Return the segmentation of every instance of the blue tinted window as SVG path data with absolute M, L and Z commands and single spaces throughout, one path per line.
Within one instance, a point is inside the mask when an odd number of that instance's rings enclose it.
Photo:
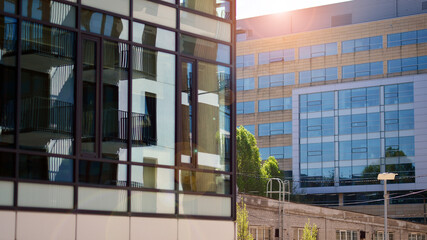
M 250 55 L 236 56 L 236 66 L 237 68 L 253 66 L 255 64 L 254 59 L 254 54 L 248 54 Z
M 291 61 L 295 59 L 295 56 L 294 49 L 285 49 L 283 50 L 279 50 L 261 53 L 259 53 L 258 58 L 258 64 L 262 65 L 263 64 L 267 64 L 275 62 L 286 61 Z
M 250 132 L 251 134 L 255 135 L 255 125 L 244 125 L 244 128 Z
M 284 60 L 286 61 L 290 61 L 295 60 L 295 50 L 293 49 L 285 49 L 284 52 Z
M 374 49 L 378 49 L 382 48 L 382 36 L 374 36 L 376 37 L 372 37 L 357 39 L 345 41 L 342 42 L 342 53 L 349 53 L 353 52 L 364 51 Z
M 284 148 L 284 154 L 283 158 L 292 158 L 292 146 L 286 146 L 282 147 Z
M 239 91 L 250 90 L 254 89 L 254 78 L 248 78 L 244 79 L 237 79 L 236 82 L 236 90 Z
M 343 90 L 339 91 L 339 108 L 341 109 L 352 108 L 356 108 L 370 106 L 376 106 L 380 104 L 379 99 L 380 91 L 379 93 L 380 88 L 378 87 L 371 87 L 369 88 L 363 88 L 348 90 Z
M 243 114 L 254 113 L 254 109 L 255 109 L 254 105 L 254 101 L 249 101 L 251 102 L 241 102 L 236 104 L 236 113 L 239 114 Z
M 304 59 L 311 58 L 311 48 L 310 46 L 306 46 L 304 47 L 300 47 L 299 50 L 299 59 Z
M 337 53 L 337 43 L 335 42 L 336 43 L 331 43 L 316 45 L 300 47 L 299 50 L 299 58 L 302 59 L 312 58 L 316 57 L 332 55 L 336 55 Z
M 264 64 L 268 64 L 269 62 L 269 52 L 265 52 L 263 53 L 259 53 L 258 56 L 258 64 L 260 65 Z
M 342 160 L 351 160 L 352 158 L 352 148 L 351 141 L 340 141 L 339 144 L 339 159 Z
M 266 124 L 259 124 L 258 127 L 258 136 L 269 136 L 270 134 L 270 124 L 268 123 Z
M 292 104 L 290 96 L 289 98 L 280 98 L 263 100 L 259 100 L 258 105 L 259 112 L 275 111 L 282 110 L 292 109 Z
M 404 137 L 386 138 L 385 141 L 385 145 L 386 157 L 390 157 L 409 156 L 413 156 L 415 155 L 414 144 L 414 138 L 415 137 L 412 136 L 408 137 Z
M 268 100 L 259 100 L 258 103 L 258 111 L 261 112 L 265 112 L 270 111 L 270 100 L 266 99 Z
M 405 103 L 409 103 L 413 102 L 413 83 L 406 83 L 404 84 L 392 85 L 388 85 L 384 87 L 384 100 L 386 105 L 391 104 Z
M 373 75 L 383 74 L 383 67 L 382 62 L 375 62 L 373 63 L 367 63 L 354 65 L 344 66 L 342 68 L 342 77 L 345 78 L 350 78 L 366 76 Z
M 394 111 L 385 112 L 385 130 L 388 131 L 394 131 L 403 130 L 414 129 L 414 111 L 415 110 L 411 109 L 410 110 L 406 110 Z
M 281 145 L 280 147 L 271 147 L 270 150 L 270 155 L 276 158 L 277 159 L 283 159 L 284 157 L 284 149 Z
M 299 83 L 301 84 L 306 83 L 310 83 L 311 81 L 311 71 L 301 71 L 303 72 L 299 72 Z
M 338 71 L 336 67 L 332 67 L 334 68 L 318 69 L 317 69 L 309 71 L 305 71 L 299 72 L 299 83 L 301 84 L 306 83 L 323 81 L 334 80 L 338 79 Z
M 261 136 L 277 135 L 286 134 L 290 134 L 292 131 L 291 125 L 292 126 L 291 122 L 276 122 L 278 123 L 273 123 L 259 124 L 258 127 L 258 135 Z
M 427 56 L 421 56 L 419 57 L 418 58 L 418 70 L 427 69 Z
M 259 150 L 260 156 L 262 160 L 267 160 L 270 155 L 270 149 L 268 148 L 259 148 Z
M 398 33 L 394 34 L 388 34 L 387 39 L 387 43 L 388 47 L 392 47 L 405 45 L 421 43 L 427 42 L 427 29 L 423 29 L 423 30 L 414 31 Z

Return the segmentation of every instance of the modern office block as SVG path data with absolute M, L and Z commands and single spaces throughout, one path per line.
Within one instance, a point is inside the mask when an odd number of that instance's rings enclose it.
M 376 180 L 377 174 L 385 171 L 398 173 L 398 179 L 390 184 L 389 190 L 396 195 L 427 189 L 426 132 L 427 100 L 425 96 L 427 81 L 427 10 L 425 1 L 409 1 L 355 0 L 340 3 L 245 19 L 237 21 L 237 57 L 242 63 L 237 66 L 237 81 L 241 83 L 237 96 L 237 103 L 243 110 L 237 112 L 237 124 L 250 127 L 256 138 L 263 160 L 273 155 L 278 159 L 279 167 L 288 179 L 292 179 L 296 192 L 313 196 L 313 203 L 344 205 L 381 199 L 382 183 Z M 409 194 L 407 198 L 392 200 L 392 203 L 412 203 L 421 205 L 425 196 Z M 423 213 L 407 216 L 403 213 L 392 217 L 424 222 Z M 254 102 L 250 112 L 240 104 Z M 291 125 L 291 131 L 287 131 L 285 123 Z
M 139 239 L 147 236 L 151 239 L 199 239 L 199 232 L 220 227 L 225 230 L 212 232 L 204 239 L 233 239 L 235 212 L 235 128 L 235 104 L 232 97 L 235 93 L 235 2 L 227 0 L 198 1 L 96 0 L 0 0 L 0 225 L 9 227 L 0 234 L 0 239 L 54 239 Z

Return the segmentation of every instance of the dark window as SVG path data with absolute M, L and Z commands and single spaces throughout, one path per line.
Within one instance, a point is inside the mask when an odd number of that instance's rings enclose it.
M 14 177 L 15 175 L 15 155 L 14 153 L 10 153 L 0 152 L 0 177 Z
M 352 24 L 352 14 L 345 14 L 343 15 L 332 16 L 331 19 L 331 25 L 332 27 L 341 26 L 345 25 Z
M 427 1 L 423 1 L 425 2 L 422 2 L 422 10 L 427 10 Z
M 92 10 L 82 9 L 81 16 L 81 22 L 80 29 L 86 31 L 110 37 L 126 40 L 128 39 L 128 35 L 129 27 L 128 20 L 109 15 L 93 11 Z
M 32 155 L 27 155 L 21 154 L 19 161 L 19 178 L 23 179 L 42 180 L 50 181 L 55 182 L 73 182 L 73 172 L 74 167 L 73 160 L 55 157 L 36 156 Z
M 82 183 L 101 185 L 120 186 L 127 186 L 127 165 L 105 162 L 88 161 L 80 160 L 79 163 L 79 182 Z
M 194 37 L 185 35 L 180 35 L 181 46 L 181 53 L 192 56 L 205 58 L 211 60 L 220 62 L 228 64 L 230 63 L 230 46 Z

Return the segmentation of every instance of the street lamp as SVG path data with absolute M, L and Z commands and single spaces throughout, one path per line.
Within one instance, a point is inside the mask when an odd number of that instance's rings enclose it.
M 384 240 L 388 240 L 388 234 L 387 213 L 388 197 L 389 197 L 387 193 L 387 180 L 394 180 L 396 175 L 399 175 L 396 173 L 389 173 L 385 172 L 387 173 L 379 173 L 377 179 L 379 180 L 383 180 L 384 182 Z

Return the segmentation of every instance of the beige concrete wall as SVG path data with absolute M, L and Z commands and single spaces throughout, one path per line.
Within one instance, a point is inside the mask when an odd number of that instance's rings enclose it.
M 366 240 L 372 239 L 372 234 L 376 231 L 383 231 L 384 227 L 384 220 L 382 217 L 359 213 L 328 208 L 325 208 L 302 204 L 290 203 L 282 203 L 284 213 L 281 221 L 279 212 L 280 206 L 278 201 L 262 197 L 246 195 L 238 195 L 239 202 L 243 199 L 249 214 L 249 225 L 254 228 L 282 229 L 285 240 L 297 240 L 298 229 L 304 228 L 305 223 L 310 219 L 310 222 L 315 224 L 319 227 L 318 240 L 327 240 L 336 239 L 336 231 L 341 230 L 364 231 L 366 232 Z M 394 233 L 394 239 L 405 240 L 408 238 L 408 233 L 417 232 L 427 234 L 427 225 L 417 224 L 399 220 L 389 219 L 388 221 L 389 231 Z M 376 208 L 383 208 L 377 205 Z M 280 238 L 272 238 L 276 240 Z
M 0 240 L 135 240 L 139 239 L 160 240 L 233 240 L 235 236 L 235 223 L 231 221 L 201 220 L 185 219 L 157 218 L 117 216 L 100 215 L 55 213 L 0 211 Z

